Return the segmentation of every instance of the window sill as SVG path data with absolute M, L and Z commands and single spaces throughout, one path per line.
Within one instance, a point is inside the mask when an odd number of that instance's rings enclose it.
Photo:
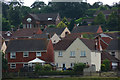
M 83 58 L 87 56 L 81 56 L 79 57 L 83 57 Z
M 75 58 L 75 56 L 70 56 L 70 58 Z
M 62 56 L 57 56 L 60 57 L 64 57 Z

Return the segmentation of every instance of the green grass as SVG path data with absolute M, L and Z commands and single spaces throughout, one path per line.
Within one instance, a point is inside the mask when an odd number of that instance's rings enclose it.
M 81 77 L 83 78 L 77 77 L 70 77 L 68 78 L 46 78 L 34 79 L 22 79 L 24 78 L 16 79 L 3 79 L 6 80 L 120 80 L 120 78 L 115 77 L 117 78 L 99 78 L 101 77 L 97 78 L 89 78 Z

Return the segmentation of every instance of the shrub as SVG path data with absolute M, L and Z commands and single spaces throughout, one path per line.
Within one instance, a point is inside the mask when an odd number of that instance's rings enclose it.
M 87 66 L 83 63 L 76 63 L 73 68 L 74 71 L 77 72 L 83 72 L 83 69 Z
M 39 64 L 36 64 L 35 67 L 35 72 L 38 72 L 43 71 L 43 66 Z
M 110 69 L 110 61 L 106 59 L 107 60 L 103 60 L 103 64 L 101 66 L 101 70 L 104 71 L 109 71 Z
M 46 71 L 51 71 L 52 70 L 52 66 L 48 64 L 46 64 L 43 66 L 43 70 Z

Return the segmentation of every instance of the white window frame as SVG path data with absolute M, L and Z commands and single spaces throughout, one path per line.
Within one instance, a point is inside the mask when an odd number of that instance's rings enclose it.
M 28 67 L 28 63 L 25 63 L 23 65 L 24 68 L 25 66 Z M 27 64 L 27 66 L 26 65 Z
M 30 24 L 30 28 L 32 28 L 32 24 Z
M 86 51 L 81 51 L 80 57 L 81 56 L 82 57 L 86 57 Z
M 62 51 L 59 51 L 58 53 L 58 57 L 62 57 L 63 56 Z
M 42 56 L 41 52 L 36 52 L 36 57 L 41 57 Z M 37 54 L 40 53 L 40 55 Z
M 27 24 L 27 28 L 29 28 L 29 24 Z
M 15 52 L 11 52 L 10 55 L 10 59 L 15 59 L 16 58 L 16 53 Z M 14 55 L 15 57 L 13 57 Z
M 10 66 L 11 69 L 15 69 L 16 68 L 16 64 L 15 63 L 11 63 Z M 14 64 L 14 68 L 13 66 Z
M 70 57 L 75 57 L 75 51 L 70 51 Z
M 23 52 L 23 57 L 29 57 L 29 52 Z M 27 56 L 24 55 L 27 53 Z

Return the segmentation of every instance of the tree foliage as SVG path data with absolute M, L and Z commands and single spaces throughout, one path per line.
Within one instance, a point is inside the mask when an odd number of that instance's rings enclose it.
M 109 71 L 110 69 L 110 61 L 107 59 L 102 61 L 104 62 L 101 64 L 101 71 Z
M 83 69 L 87 66 L 83 63 L 76 63 L 73 68 L 75 72 L 83 72 Z
M 64 25 L 66 24 L 61 21 L 57 26 L 57 28 L 60 28 L 67 27 L 67 25 Z
M 2 69 L 5 71 L 9 70 L 8 69 L 8 62 L 6 58 L 5 60 L 5 55 L 6 54 L 2 53 Z
M 94 24 L 99 25 L 105 24 L 106 20 L 104 15 L 101 11 L 95 18 L 94 20 Z

